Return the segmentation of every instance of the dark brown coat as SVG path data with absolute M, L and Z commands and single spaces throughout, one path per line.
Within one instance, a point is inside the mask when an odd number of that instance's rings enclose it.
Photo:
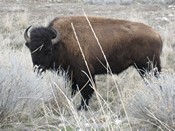
M 70 23 L 73 23 L 78 38 L 93 79 L 93 81 L 96 74 L 103 74 L 107 73 L 106 66 L 107 65 L 101 50 L 87 21 L 84 16 L 74 16 L 70 17 L 64 17 L 56 18 L 50 23 L 48 27 L 41 27 L 32 29 L 30 34 L 30 38 L 25 36 L 27 42 L 26 44 L 32 52 L 42 45 L 44 43 L 43 49 L 31 54 L 34 65 L 37 65 L 45 69 L 53 68 L 56 69 L 60 66 L 65 70 L 69 69 L 69 75 L 72 74 L 73 84 L 72 88 L 73 90 L 72 94 L 74 94 L 78 87 L 81 91 L 82 97 L 85 101 L 85 103 L 82 99 L 81 105 L 78 109 L 86 108 L 85 104 L 87 104 L 94 90 L 91 88 L 91 84 L 88 77 L 89 73 L 76 39 L 72 28 Z M 143 76 L 146 70 L 150 70 L 149 66 L 147 62 L 149 61 L 153 61 L 153 67 L 157 67 L 158 71 L 161 72 L 160 60 L 160 56 L 162 49 L 162 41 L 160 35 L 152 28 L 142 23 L 134 22 L 123 20 L 113 19 L 98 17 L 88 17 L 100 43 L 109 64 L 112 73 L 117 74 L 132 66 L 136 67 L 139 71 L 139 73 Z M 46 56 L 40 54 L 48 54 L 44 52 L 49 52 L 50 56 L 46 55 Z M 52 39 L 58 39 L 53 43 Z M 29 30 L 27 28 L 26 32 Z

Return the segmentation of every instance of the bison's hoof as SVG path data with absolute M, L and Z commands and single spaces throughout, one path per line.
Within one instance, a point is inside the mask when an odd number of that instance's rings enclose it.
M 88 110 L 87 106 L 83 105 L 85 106 L 80 105 L 77 109 L 79 111 L 83 110 L 87 111 Z

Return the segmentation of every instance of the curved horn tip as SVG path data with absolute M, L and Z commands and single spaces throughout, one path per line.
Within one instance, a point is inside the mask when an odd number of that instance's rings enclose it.
M 30 37 L 28 35 L 28 31 L 31 27 L 31 24 L 25 31 L 24 33 L 24 37 L 26 41 L 26 42 L 30 43 Z

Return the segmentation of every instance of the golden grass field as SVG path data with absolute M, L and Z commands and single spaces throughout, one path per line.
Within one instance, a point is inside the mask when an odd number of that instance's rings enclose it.
M 64 131 L 171 131 L 175 130 L 175 5 L 161 4 L 141 4 L 137 3 L 125 5 L 113 4 L 92 4 L 80 2 L 75 2 L 70 3 L 66 2 L 34 0 L 29 2 L 25 1 L 8 1 L 2 0 L 0 3 L 0 85 L 0 130 L 19 130 L 24 131 L 37 130 Z M 48 71 L 41 76 L 37 76 L 33 71 L 32 63 L 30 53 L 25 44 L 23 34 L 26 28 L 30 25 L 36 26 L 41 25 L 45 26 L 55 17 L 59 16 L 84 15 L 83 10 L 89 15 L 95 15 L 119 19 L 124 19 L 146 23 L 158 31 L 162 37 L 164 45 L 161 57 L 162 65 L 162 72 L 159 79 L 155 79 L 151 73 L 148 73 L 144 81 L 134 68 L 130 68 L 118 75 L 101 75 L 96 77 L 97 90 L 90 102 L 90 111 L 76 111 L 80 98 L 79 92 L 75 97 L 71 98 L 71 93 L 70 82 L 66 78 L 66 72 L 61 71 L 58 73 Z M 145 85 L 145 80 L 149 84 Z

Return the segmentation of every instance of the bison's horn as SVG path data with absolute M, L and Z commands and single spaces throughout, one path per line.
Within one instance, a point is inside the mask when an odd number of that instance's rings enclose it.
M 26 42 L 30 43 L 30 37 L 28 35 L 28 30 L 32 27 L 30 26 L 25 30 L 24 35 L 24 37 L 26 41 Z
M 52 29 L 56 36 L 55 38 L 51 40 L 53 45 L 54 44 L 55 44 L 59 42 L 60 40 L 60 33 L 56 30 L 52 28 Z

